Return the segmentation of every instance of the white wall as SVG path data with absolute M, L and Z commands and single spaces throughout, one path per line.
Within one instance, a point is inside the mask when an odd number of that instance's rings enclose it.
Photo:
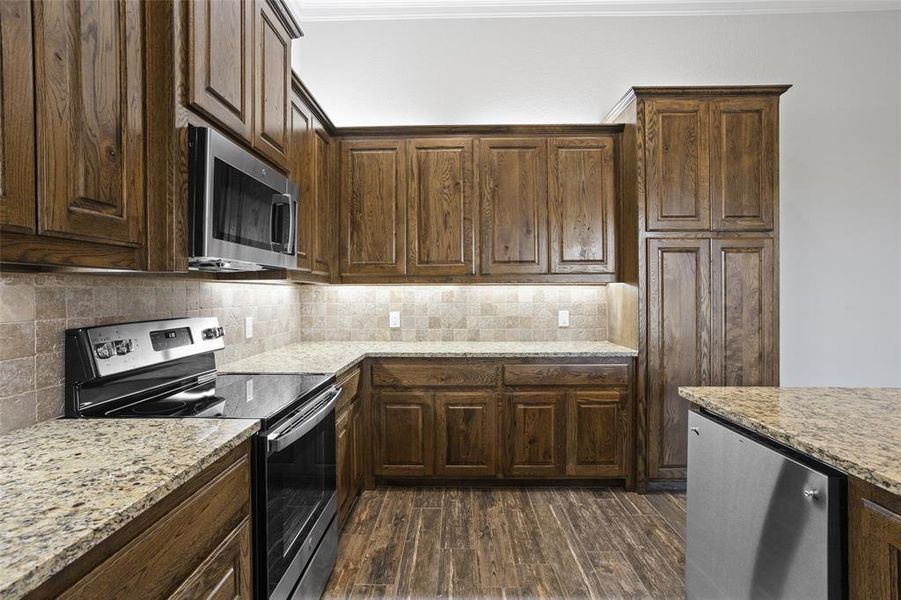
M 618 17 L 342 22 L 305 24 L 306 37 L 297 45 L 293 65 L 337 125 L 496 123 L 598 122 L 630 85 L 791 83 L 795 86 L 783 97 L 781 115 L 781 365 L 783 385 L 866 385 L 901 386 L 901 62 L 901 12 L 718 17 Z

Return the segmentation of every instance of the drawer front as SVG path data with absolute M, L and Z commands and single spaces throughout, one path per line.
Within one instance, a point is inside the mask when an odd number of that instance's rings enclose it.
M 250 513 L 250 493 L 251 477 L 249 456 L 244 455 L 219 475 L 110 557 L 61 595 L 62 598 L 152 599 L 168 597 L 180 587 L 203 562 L 207 560 Z
M 581 385 L 602 386 L 629 386 L 629 366 L 624 364 L 529 364 L 527 365 L 505 365 L 503 379 L 505 385 L 528 385 L 532 386 L 555 385 L 577 386 Z
M 372 369 L 372 385 L 378 386 L 413 387 L 421 386 L 488 387 L 495 385 L 500 375 L 500 365 L 470 364 L 406 364 L 374 363 Z
M 342 389 L 342 393 L 338 400 L 336 408 L 336 414 L 340 414 L 345 408 L 350 405 L 358 393 L 360 380 L 360 369 L 356 368 L 352 372 L 342 375 L 337 384 L 338 387 Z

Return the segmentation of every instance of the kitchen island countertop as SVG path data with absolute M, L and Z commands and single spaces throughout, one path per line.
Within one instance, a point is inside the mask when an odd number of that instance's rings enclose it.
M 750 430 L 819 460 L 837 469 L 897 495 L 901 495 L 901 388 L 790 388 L 756 387 L 680 387 L 679 392 L 688 401 L 743 428 Z

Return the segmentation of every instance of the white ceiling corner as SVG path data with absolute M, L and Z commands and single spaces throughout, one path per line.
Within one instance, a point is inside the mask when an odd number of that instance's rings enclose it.
M 293 0 L 303 22 L 467 18 L 625 16 L 729 15 L 783 14 L 901 10 L 901 0 Z

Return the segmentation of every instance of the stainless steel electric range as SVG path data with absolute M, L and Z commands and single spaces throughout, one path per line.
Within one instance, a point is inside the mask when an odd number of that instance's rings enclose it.
M 224 348 L 223 330 L 215 317 L 198 317 L 119 324 L 66 330 L 66 416 L 78 418 L 247 418 L 261 420 L 261 429 L 253 441 L 255 597 L 269 599 L 319 598 L 334 565 L 337 551 L 335 429 L 335 404 L 341 390 L 334 386 L 334 375 L 266 374 L 217 374 L 214 351 Z

